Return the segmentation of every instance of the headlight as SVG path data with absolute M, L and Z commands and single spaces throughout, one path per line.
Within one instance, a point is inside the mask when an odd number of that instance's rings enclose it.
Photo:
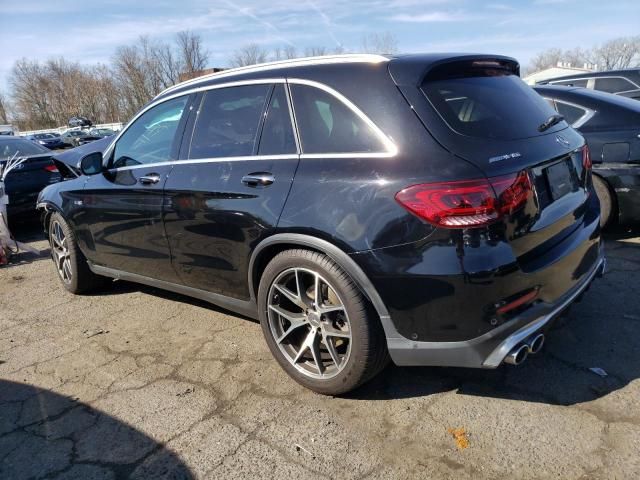
M 38 143 L 42 145 L 45 145 L 46 143 L 45 141 L 41 140 L 39 140 Z

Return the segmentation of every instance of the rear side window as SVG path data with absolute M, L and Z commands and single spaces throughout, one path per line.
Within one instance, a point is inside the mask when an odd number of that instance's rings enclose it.
M 577 87 L 581 87 L 586 88 L 588 83 L 588 79 L 569 79 L 571 80 L 566 80 L 550 82 L 551 84 L 555 85 L 568 86 Z
M 556 101 L 557 110 L 565 119 L 569 124 L 574 124 L 583 116 L 588 112 L 586 110 L 576 106 L 567 104 L 560 101 Z
M 327 92 L 312 86 L 293 84 L 291 88 L 295 113 L 302 145 L 303 152 L 308 154 L 337 153 L 360 153 L 383 152 L 387 149 L 372 127 L 354 111 L 339 99 Z
M 422 85 L 423 92 L 448 126 L 457 133 L 468 136 L 498 139 L 515 139 L 532 137 L 566 128 L 567 124 L 563 122 L 541 133 L 537 128 L 556 112 L 544 99 L 522 81 L 518 76 L 503 68 L 472 68 L 467 61 L 460 64 L 445 65 L 436 68 L 429 73 Z
M 261 84 L 216 89 L 207 91 L 200 106 L 191 141 L 189 158 L 194 159 L 239 156 L 248 156 L 253 154 L 259 125 L 271 85 Z
M 261 136 L 258 154 L 263 155 L 294 154 L 297 153 L 293 127 L 285 90 L 284 85 L 280 84 L 275 86 L 270 102 Z
M 596 78 L 595 83 L 595 89 L 601 91 L 610 93 L 614 93 L 632 90 L 637 89 L 637 87 L 625 78 L 619 77 L 609 77 L 605 78 Z

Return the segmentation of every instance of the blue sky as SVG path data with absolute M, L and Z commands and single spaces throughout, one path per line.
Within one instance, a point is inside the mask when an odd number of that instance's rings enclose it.
M 341 45 L 348 50 L 356 50 L 362 45 L 362 36 L 370 32 L 391 32 L 396 36 L 401 52 L 433 51 L 464 51 L 497 53 L 515 56 L 524 64 L 537 52 L 551 47 L 570 48 L 578 46 L 587 48 L 617 36 L 640 34 L 640 0 L 535 0 L 484 2 L 473 0 L 298 0 L 294 1 L 280 0 L 96 0 L 83 2 L 78 0 L 0 0 L 0 88 L 6 88 L 8 74 L 15 60 L 24 57 L 44 60 L 50 57 L 63 57 L 85 63 L 108 62 L 116 46 L 134 42 L 139 35 L 165 40 L 181 30 L 192 30 L 201 34 L 210 53 L 210 66 L 226 66 L 233 50 L 243 44 L 253 42 L 268 47 L 290 44 L 300 48 L 317 45 L 332 47 Z

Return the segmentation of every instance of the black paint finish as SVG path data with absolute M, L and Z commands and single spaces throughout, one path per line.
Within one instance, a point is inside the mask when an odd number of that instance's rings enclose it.
M 552 305 L 568 291 L 579 285 L 601 260 L 598 208 L 588 174 L 578 169 L 579 184 L 559 201 L 545 203 L 533 196 L 521 211 L 487 227 L 459 230 L 439 229 L 411 214 L 393 198 L 398 191 L 415 184 L 492 177 L 527 170 L 535 179 L 545 167 L 562 162 L 572 162 L 585 141 L 565 123 L 544 135 L 516 141 L 492 141 L 460 136 L 447 129 L 419 89 L 425 72 L 433 63 L 450 61 L 449 55 L 416 55 L 375 63 L 345 63 L 288 67 L 267 71 L 244 72 L 201 80 L 195 87 L 263 79 L 299 79 L 320 83 L 343 94 L 397 145 L 397 154 L 375 158 L 363 154 L 306 156 L 303 151 L 278 157 L 189 159 L 189 146 L 202 93 L 195 93 L 174 140 L 171 162 L 125 169 L 108 169 L 97 175 L 70 180 L 43 190 L 39 200 L 44 207 L 61 211 L 74 227 L 83 251 L 98 273 L 139 280 L 205 298 L 245 314 L 255 306 L 255 282 L 269 257 L 284 248 L 309 247 L 331 255 L 361 286 L 380 315 L 390 342 L 463 342 L 524 319 L 518 311 L 503 317 L 495 314 L 496 305 L 535 288 L 539 290 L 538 302 Z M 274 182 L 263 185 L 248 185 L 242 178 L 250 174 L 270 175 Z M 488 159 L 515 151 L 521 155 L 508 161 L 492 163 Z M 141 186 L 140 176 L 158 173 L 159 183 Z M 194 84 L 181 86 L 159 97 L 169 98 L 193 88 Z M 481 367 L 472 354 L 473 361 L 444 363 Z M 492 340 L 492 346 L 514 328 L 508 327 Z M 517 72 L 517 62 L 509 60 Z

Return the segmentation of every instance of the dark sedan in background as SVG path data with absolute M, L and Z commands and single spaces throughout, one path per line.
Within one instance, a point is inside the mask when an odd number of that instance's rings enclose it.
M 40 133 L 27 136 L 26 138 L 32 141 L 49 149 L 57 149 L 66 147 L 65 143 L 61 140 L 60 136 L 57 136 L 51 133 Z
M 573 87 L 581 87 L 602 92 L 609 93 L 640 100 L 640 69 L 628 69 L 581 73 L 573 75 L 553 78 L 538 82 L 539 84 L 564 86 Z
M 638 222 L 640 218 L 640 102 L 625 97 L 577 87 L 545 86 L 536 86 L 535 90 L 541 95 L 576 129 L 583 135 L 589 145 L 593 166 L 593 180 L 601 205 L 601 221 L 602 225 L 618 220 L 622 223 Z
M 9 197 L 9 203 L 6 208 L 10 220 L 29 215 L 36 215 L 35 207 L 38 194 L 47 185 L 58 182 L 61 178 L 58 170 L 52 160 L 52 151 L 27 139 L 13 136 L 1 136 L 0 141 L 0 164 L 4 164 L 10 159 L 20 157 L 27 157 L 26 161 L 19 165 L 8 174 L 5 183 L 6 192 Z
M 99 139 L 103 137 L 101 137 L 82 130 L 70 130 L 61 135 L 61 141 L 65 143 L 67 146 L 76 147 Z

